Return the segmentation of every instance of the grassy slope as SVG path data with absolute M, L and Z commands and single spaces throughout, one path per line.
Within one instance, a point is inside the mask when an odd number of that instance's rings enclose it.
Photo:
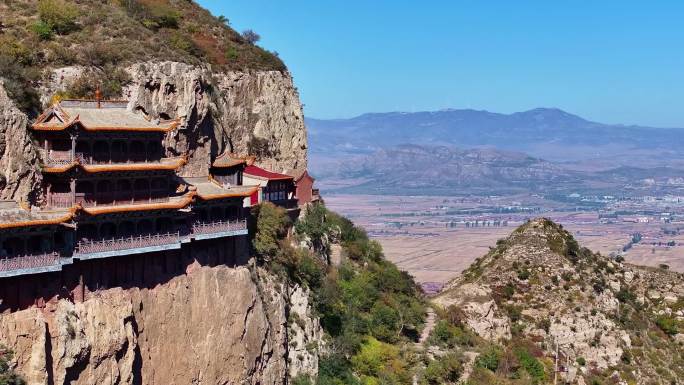
M 253 210 L 256 220 L 253 244 L 258 261 L 283 278 L 307 286 L 311 291 L 311 298 L 327 337 L 321 359 L 319 374 L 315 379 L 300 377 L 292 380 L 292 384 L 301 385 L 314 383 L 318 385 L 391 384 L 411 384 L 417 357 L 413 349 L 424 323 L 425 303 L 418 287 L 410 277 L 384 258 L 380 245 L 370 240 L 362 229 L 318 204 L 312 206 L 304 217 L 294 224 L 294 235 L 288 235 L 288 221 L 283 210 L 268 204 L 262 204 Z M 334 243 L 341 247 L 342 262 L 338 265 L 326 263 Z M 304 243 L 309 247 L 293 247 Z
M 214 16 L 193 2 L 185 0 L 116 0 L 108 1 L 86 0 L 73 1 L 63 0 L 7 0 L 0 3 L 0 76 L 5 82 L 5 88 L 23 111 L 35 116 L 40 109 L 35 87 L 49 68 L 74 65 L 86 66 L 93 69 L 67 96 L 82 97 L 92 93 L 93 79 L 97 79 L 106 97 L 117 97 L 128 80 L 121 68 L 128 63 L 151 60 L 170 60 L 193 64 L 208 63 L 216 70 L 268 70 L 285 71 L 286 67 L 276 54 L 267 51 L 247 41 L 224 21 Z
M 100 1 L 92 0 L 70 1 L 53 1 L 55 6 L 62 9 L 75 8 L 75 26 L 62 34 L 54 33 L 51 39 L 41 40 L 33 28 L 40 19 L 38 7 L 40 2 L 31 0 L 8 0 L 0 3 L 0 20 L 4 26 L 2 36 L 3 44 L 14 43 L 21 45 L 35 66 L 54 65 L 98 65 L 114 56 L 120 61 L 135 61 L 152 59 L 181 61 L 191 63 L 207 62 L 225 69 L 285 70 L 284 65 L 275 55 L 247 42 L 233 29 L 193 2 L 185 0 L 138 0 Z

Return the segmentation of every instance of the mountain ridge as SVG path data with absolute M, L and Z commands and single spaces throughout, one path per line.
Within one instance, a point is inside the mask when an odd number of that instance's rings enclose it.
M 681 358 L 681 340 L 682 296 L 684 292 L 680 274 L 666 270 L 632 265 L 608 258 L 581 246 L 562 226 L 544 218 L 537 218 L 521 226 L 491 248 L 489 253 L 478 259 L 458 277 L 450 282 L 434 300 L 441 310 L 441 328 L 449 330 L 469 330 L 484 340 L 448 338 L 449 333 L 441 332 L 432 337 L 433 350 L 470 357 L 469 384 L 489 384 L 548 383 L 554 375 L 555 364 L 562 368 L 557 374 L 564 383 L 591 384 L 618 383 L 624 384 L 675 383 L 684 373 L 684 362 Z
M 618 124 L 606 124 L 592 121 L 557 108 L 536 108 L 530 110 L 506 114 L 483 110 L 463 109 L 453 109 L 434 111 L 369 113 L 350 118 L 329 120 L 312 118 L 306 118 L 312 145 L 312 153 L 324 154 L 330 157 L 353 153 L 371 153 L 376 150 L 407 143 L 426 145 L 450 145 L 464 148 L 491 147 L 522 152 L 551 161 L 566 162 L 583 162 L 589 159 L 611 162 L 616 165 L 633 164 L 640 161 L 645 165 L 667 165 L 669 160 L 684 160 L 684 137 L 682 128 L 659 128 L 647 126 Z M 668 160 L 657 157 L 663 152 L 668 152 Z

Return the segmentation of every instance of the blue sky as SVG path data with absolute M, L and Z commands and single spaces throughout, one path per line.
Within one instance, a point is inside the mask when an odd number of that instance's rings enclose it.
M 433 110 L 447 108 L 473 108 L 507 113 L 541 107 L 556 107 L 600 122 L 675 127 L 684 126 L 684 1 L 455 1 L 349 0 L 345 1 L 281 0 L 199 0 L 200 4 L 218 15 L 224 14 L 238 31 L 250 28 L 262 35 L 261 46 L 278 52 L 288 66 L 300 91 L 307 116 L 322 118 L 350 117 L 366 112 Z

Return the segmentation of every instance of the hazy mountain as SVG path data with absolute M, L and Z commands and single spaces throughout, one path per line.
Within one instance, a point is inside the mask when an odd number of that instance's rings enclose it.
M 519 152 L 489 148 L 461 149 L 449 146 L 401 145 L 377 150 L 370 154 L 359 154 L 338 158 L 331 158 L 320 154 L 312 157 L 312 169 L 324 189 L 356 193 L 400 195 L 441 195 L 534 193 L 566 195 L 572 192 L 590 192 L 598 194 L 623 194 L 653 192 L 673 192 L 684 185 L 684 171 L 665 167 L 645 168 L 623 166 L 602 171 L 575 170 L 562 163 L 551 162 Z M 328 162 L 321 162 L 324 157 Z
M 668 159 L 681 159 L 684 142 L 684 130 L 604 124 L 590 121 L 558 109 L 548 108 L 538 108 L 529 111 L 507 114 L 484 111 L 451 109 L 431 112 L 404 113 L 400 112 L 371 113 L 348 119 L 321 120 L 308 118 L 308 123 L 311 153 L 325 153 L 327 157 L 342 153 L 368 153 L 380 148 L 407 143 L 429 145 L 454 145 L 464 148 L 487 146 L 528 153 L 534 156 L 555 161 L 584 161 L 588 158 L 609 159 L 608 166 L 628 164 L 637 158 L 650 161 L 648 165 L 664 165 Z

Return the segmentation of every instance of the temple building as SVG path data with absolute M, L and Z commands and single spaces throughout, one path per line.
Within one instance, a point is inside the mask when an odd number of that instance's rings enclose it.
M 258 204 L 264 202 L 270 202 L 279 206 L 290 209 L 297 208 L 296 192 L 294 180 L 293 176 L 274 172 L 267 170 L 252 164 L 246 167 L 243 173 L 244 184 L 259 185 L 259 190 L 252 194 L 250 204 Z
M 183 168 L 188 162 L 186 155 L 171 154 L 165 141 L 181 123 L 178 119 L 151 119 L 141 112 L 131 109 L 126 101 L 102 101 L 97 94 L 96 100 L 66 100 L 55 103 L 40 115 L 31 126 L 32 137 L 40 159 L 42 198 L 31 207 L 12 201 L 0 201 L 0 311 L 27 306 L 44 306 L 57 297 L 68 297 L 76 301 L 85 299 L 91 292 L 110 286 L 151 285 L 185 272 L 193 263 L 233 265 L 246 262 L 249 256 L 247 217 L 250 206 L 268 201 L 286 208 L 293 218 L 299 214 L 298 207 L 317 199 L 312 179 L 305 170 L 288 175 L 276 173 L 257 166 L 253 156 L 240 156 L 227 152 L 216 157 L 210 165 L 208 175 L 197 177 L 183 177 Z
M 292 170 L 287 173 L 293 176 L 293 180 L 295 185 L 295 194 L 297 202 L 300 207 L 312 202 L 320 200 L 319 190 L 313 188 L 315 180 L 308 172 L 305 168 L 302 170 Z
M 178 128 L 179 120 L 149 119 L 142 114 L 128 108 L 128 103 L 123 101 L 104 101 L 98 100 L 67 100 L 56 103 L 39 116 L 31 127 L 33 139 L 40 156 L 43 199 L 34 207 L 22 207 L 14 202 L 0 202 L 0 278 L 6 278 L 46 273 L 61 273 L 79 277 L 72 291 L 86 295 L 89 283 L 83 273 L 91 276 L 91 285 L 99 286 L 103 273 L 97 269 L 115 268 L 110 264 L 97 264 L 98 268 L 85 266 L 86 261 L 114 259 L 120 261 L 116 268 L 123 277 L 132 277 L 135 266 L 144 257 L 180 259 L 181 254 L 213 254 L 215 261 L 227 261 L 245 257 L 248 251 L 245 209 L 258 186 L 242 186 L 242 172 L 244 161 L 232 167 L 222 167 L 221 162 L 216 162 L 218 183 L 211 175 L 201 178 L 182 178 L 177 174 L 187 161 L 186 156 L 170 156 L 165 142 L 168 133 Z M 14 292 L 7 284 L 0 292 L 5 303 L 8 290 Z M 128 260 L 125 256 L 139 255 L 138 260 Z

